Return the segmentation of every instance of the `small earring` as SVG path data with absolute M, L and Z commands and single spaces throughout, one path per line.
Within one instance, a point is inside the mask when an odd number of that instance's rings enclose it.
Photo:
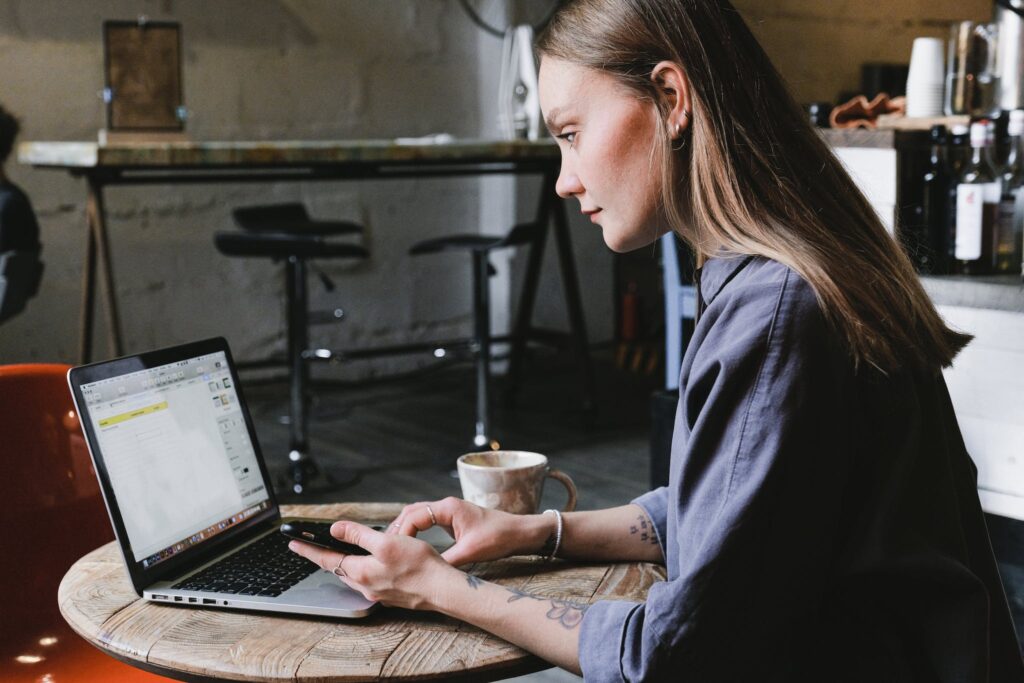
M 689 119 L 690 115 L 690 113 L 688 110 L 684 109 L 682 112 L 684 118 Z

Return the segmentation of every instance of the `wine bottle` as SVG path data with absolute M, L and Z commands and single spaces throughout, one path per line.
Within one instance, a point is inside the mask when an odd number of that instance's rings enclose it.
M 1002 171 L 1001 198 L 993 238 L 994 271 L 998 273 L 1007 273 L 1014 272 L 1022 257 L 1020 251 L 1024 226 L 1021 202 L 1022 187 L 1024 189 L 1024 150 L 1021 145 L 1024 138 L 1024 110 L 1014 110 L 1009 114 L 1007 153 L 1006 165 Z
M 946 209 L 946 221 L 944 241 L 946 248 L 943 261 L 945 265 L 944 273 L 949 274 L 955 272 L 955 243 L 957 200 L 957 194 L 960 177 L 970 157 L 969 134 L 969 126 L 961 124 L 955 124 L 950 130 L 945 156 L 948 194 Z
M 949 233 L 948 229 L 950 209 L 948 198 L 950 190 L 951 180 L 944 153 L 947 140 L 947 128 L 942 125 L 935 125 L 930 129 L 929 136 L 931 147 L 928 165 L 922 180 L 922 206 L 921 224 L 924 234 L 916 245 L 917 253 L 915 261 L 920 272 L 930 274 L 943 274 L 949 272 Z
M 970 130 L 971 157 L 959 178 L 956 191 L 957 195 L 955 223 L 954 258 L 954 272 L 971 275 L 991 272 L 992 256 L 992 235 L 1001 193 L 1000 182 L 991 162 L 989 151 L 989 121 L 980 121 L 972 124 Z

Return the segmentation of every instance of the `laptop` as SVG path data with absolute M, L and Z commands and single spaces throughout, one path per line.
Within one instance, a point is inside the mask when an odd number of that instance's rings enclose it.
M 217 338 L 70 369 L 67 377 L 116 536 L 135 591 L 146 600 L 162 603 L 351 618 L 367 616 L 377 604 L 339 582 L 337 577 L 287 549 L 288 539 L 277 530 L 281 524 L 297 518 L 282 518 L 226 340 Z

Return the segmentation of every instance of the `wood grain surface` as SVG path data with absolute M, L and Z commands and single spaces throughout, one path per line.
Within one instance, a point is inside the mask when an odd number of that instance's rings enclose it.
M 559 149 L 551 138 L 536 141 L 516 140 L 481 140 L 459 139 L 441 143 L 402 141 L 387 139 L 300 141 L 296 140 L 176 142 L 140 141 L 106 145 L 90 142 L 28 141 L 18 144 L 18 162 L 44 168 L 70 169 L 117 168 L 145 169 L 272 167 L 295 165 L 349 165 L 431 163 L 484 163 L 538 160 L 558 161 Z
M 210 680 L 331 682 L 432 679 L 493 680 L 544 669 L 549 665 L 517 647 L 468 624 L 434 613 L 382 608 L 365 619 L 343 620 L 161 605 L 143 601 L 133 592 L 117 545 L 112 542 L 84 556 L 70 568 L 59 587 L 58 600 L 62 614 L 75 631 L 101 649 L 133 665 L 184 680 Z M 645 563 L 607 564 L 546 563 L 527 556 L 474 565 L 466 569 L 486 580 L 539 595 L 591 602 L 602 599 L 642 601 L 652 583 L 665 579 L 662 567 Z M 285 506 L 283 515 L 330 519 L 345 518 L 376 522 L 391 521 L 401 508 L 397 503 Z

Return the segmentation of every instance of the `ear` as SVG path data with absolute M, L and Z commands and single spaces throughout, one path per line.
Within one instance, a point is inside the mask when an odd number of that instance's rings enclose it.
M 676 140 L 691 124 L 692 112 L 689 81 L 683 69 L 676 62 L 666 61 L 661 61 L 652 69 L 651 78 L 655 85 L 667 113 L 666 122 L 672 138 Z

